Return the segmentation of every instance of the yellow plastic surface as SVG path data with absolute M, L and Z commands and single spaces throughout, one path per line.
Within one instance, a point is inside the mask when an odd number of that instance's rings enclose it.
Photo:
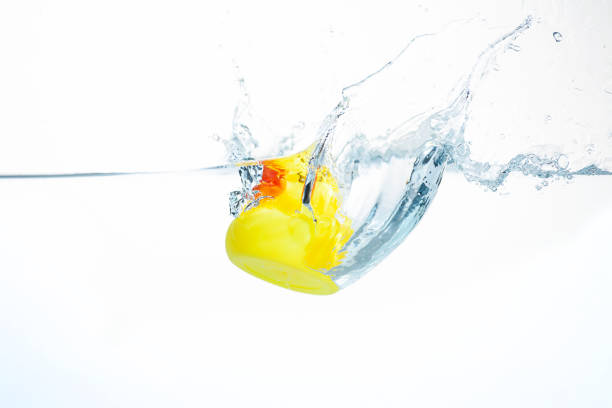
M 262 183 L 256 188 L 264 196 L 272 196 L 272 198 L 262 198 L 257 206 L 242 213 L 229 226 L 226 237 L 226 249 L 229 259 L 237 266 L 249 273 L 274 284 L 297 291 L 314 294 L 333 294 L 339 289 L 330 276 L 322 273 L 341 263 L 344 254 L 340 250 L 352 234 L 349 220 L 337 213 L 340 206 L 337 183 L 326 168 L 319 169 L 312 196 L 311 204 L 315 217 L 303 206 L 301 201 L 307 169 L 308 151 L 290 157 L 264 162 L 264 174 Z

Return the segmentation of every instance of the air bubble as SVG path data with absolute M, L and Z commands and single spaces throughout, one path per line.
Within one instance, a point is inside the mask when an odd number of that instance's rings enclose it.
M 568 157 L 564 154 L 561 154 L 557 160 L 557 163 L 560 169 L 564 170 L 568 168 L 569 166 L 569 161 Z

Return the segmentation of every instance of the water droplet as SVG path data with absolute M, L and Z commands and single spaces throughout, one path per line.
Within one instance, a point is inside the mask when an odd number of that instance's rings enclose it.
M 519 52 L 521 48 L 520 47 L 519 45 L 512 43 L 510 43 L 507 48 L 513 51 L 518 52 Z
M 563 35 L 559 32 L 555 32 L 554 31 L 553 36 L 556 42 L 561 42 L 563 39 Z
M 595 145 L 593 144 L 588 144 L 586 147 L 586 151 L 589 155 L 593 153 L 595 150 Z
M 569 160 L 567 156 L 564 154 L 562 154 L 558 157 L 557 162 L 559 168 L 564 170 L 568 168 L 569 164 Z

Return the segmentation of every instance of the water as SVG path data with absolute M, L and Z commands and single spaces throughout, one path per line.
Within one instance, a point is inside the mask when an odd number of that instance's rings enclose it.
M 336 180 L 342 201 L 338 215 L 350 219 L 353 234 L 339 251 L 344 255 L 341 264 L 322 271 L 342 289 L 357 280 L 396 248 L 420 221 L 435 196 L 445 171 L 457 172 L 487 190 L 498 191 L 507 188 L 509 178 L 520 174 L 522 183 L 531 183 L 540 190 L 553 181 L 570 180 L 578 176 L 612 175 L 612 62 L 605 46 L 612 46 L 609 38 L 599 39 L 604 46 L 595 49 L 589 31 L 554 31 L 542 18 L 529 16 L 512 27 L 493 27 L 486 21 L 476 18 L 450 22 L 439 30 L 415 37 L 394 57 L 363 79 L 344 88 L 336 105 L 322 121 L 316 134 L 310 135 L 312 150 L 303 183 L 302 205 L 316 221 L 317 214 L 311 205 L 318 169 L 327 168 Z M 227 164 L 182 171 L 239 173 L 241 186 L 229 194 L 230 213 L 235 217 L 258 206 L 263 197 L 255 190 L 262 178 L 264 159 L 284 156 L 297 152 L 296 146 L 303 146 L 303 124 L 296 125 L 296 132 L 275 139 L 266 134 L 252 108 L 245 81 L 240 79 L 242 98 L 235 110 L 231 136 L 222 140 L 228 153 Z M 1 178 L 93 177 L 168 173 L 164 171 L 126 172 L 6 175 Z
M 554 180 L 570 180 L 578 175 L 612 175 L 612 102 L 601 99 L 601 87 L 590 90 L 596 97 L 577 85 L 576 75 L 568 80 L 565 68 L 543 81 L 541 75 L 552 67 L 517 73 L 514 68 L 528 66 L 537 52 L 539 60 L 551 63 L 568 60 L 574 50 L 561 54 L 553 48 L 564 39 L 560 32 L 554 32 L 552 41 L 542 49 L 540 44 L 548 27 L 539 20 L 530 16 L 512 29 L 498 34 L 484 21 L 475 19 L 452 22 L 438 32 L 423 34 L 412 39 L 400 53 L 364 79 L 344 88 L 339 102 L 321 124 L 310 159 L 302 197 L 304 208 L 311 212 L 310 200 L 318 168 L 329 168 L 338 181 L 342 199 L 341 214 L 351 220 L 354 233 L 341 250 L 345 257 L 341 264 L 323 272 L 342 288 L 360 278 L 397 247 L 418 223 L 436 194 L 445 170 L 463 173 L 466 179 L 493 191 L 503 189 L 509 176 L 520 174 L 536 181 L 535 188 L 540 190 Z M 553 85 L 564 91 L 579 92 L 586 105 L 567 116 L 564 99 L 547 98 L 547 104 L 537 106 L 525 101 L 525 109 L 510 106 L 506 112 L 494 105 L 504 105 L 505 94 L 494 89 L 508 75 L 521 77 L 532 74 L 538 79 L 522 86 L 533 86 L 530 93 L 542 96 L 550 82 L 564 78 Z M 248 96 L 243 83 L 244 101 L 235 112 L 233 137 L 227 142 L 231 161 L 252 160 L 257 150 L 257 139 L 242 120 L 248 109 Z M 253 188 L 261 177 L 262 167 L 259 163 L 241 168 L 242 190 L 230 194 L 231 213 L 236 216 L 258 204 Z M 499 120 L 500 124 L 513 125 L 498 133 L 484 127 L 499 115 L 516 116 Z M 292 152 L 285 139 L 279 148 L 266 151 L 266 156 L 282 156 Z M 543 109 L 547 111 L 537 121 L 530 117 Z M 585 134 L 571 133 L 578 126 Z M 520 98 L 508 97 L 515 105 Z M 602 67 L 601 77 L 608 75 Z M 524 125 L 533 126 L 526 131 Z

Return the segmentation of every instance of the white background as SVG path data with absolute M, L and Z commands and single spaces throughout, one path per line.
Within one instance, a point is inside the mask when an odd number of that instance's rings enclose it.
M 612 221 L 612 182 L 604 177 L 558 182 L 539 192 L 516 177 L 508 195 L 485 192 L 454 174 L 446 174 L 436 199 L 420 225 L 390 257 L 356 284 L 330 297 L 317 297 L 286 291 L 251 277 L 231 265 L 223 252 L 224 231 L 230 221 L 225 198 L 238 180 L 230 176 L 196 174 L 105 179 L 0 181 L 0 407 L 203 407 L 421 406 L 438 407 L 607 407 L 612 405 L 612 257 L 609 250 Z M 479 14 L 502 24 L 520 22 L 526 13 L 524 7 L 474 1 L 470 8 L 445 2 L 399 6 L 395 2 L 305 4 L 247 2 L 206 6 L 197 2 L 5 2 L 0 5 L 0 168 L 3 172 L 187 168 L 220 162 L 224 149 L 210 137 L 227 134 L 238 95 L 235 78 L 244 76 L 259 114 L 281 129 L 321 119 L 337 101 L 339 89 L 375 69 L 410 38 L 445 20 Z

